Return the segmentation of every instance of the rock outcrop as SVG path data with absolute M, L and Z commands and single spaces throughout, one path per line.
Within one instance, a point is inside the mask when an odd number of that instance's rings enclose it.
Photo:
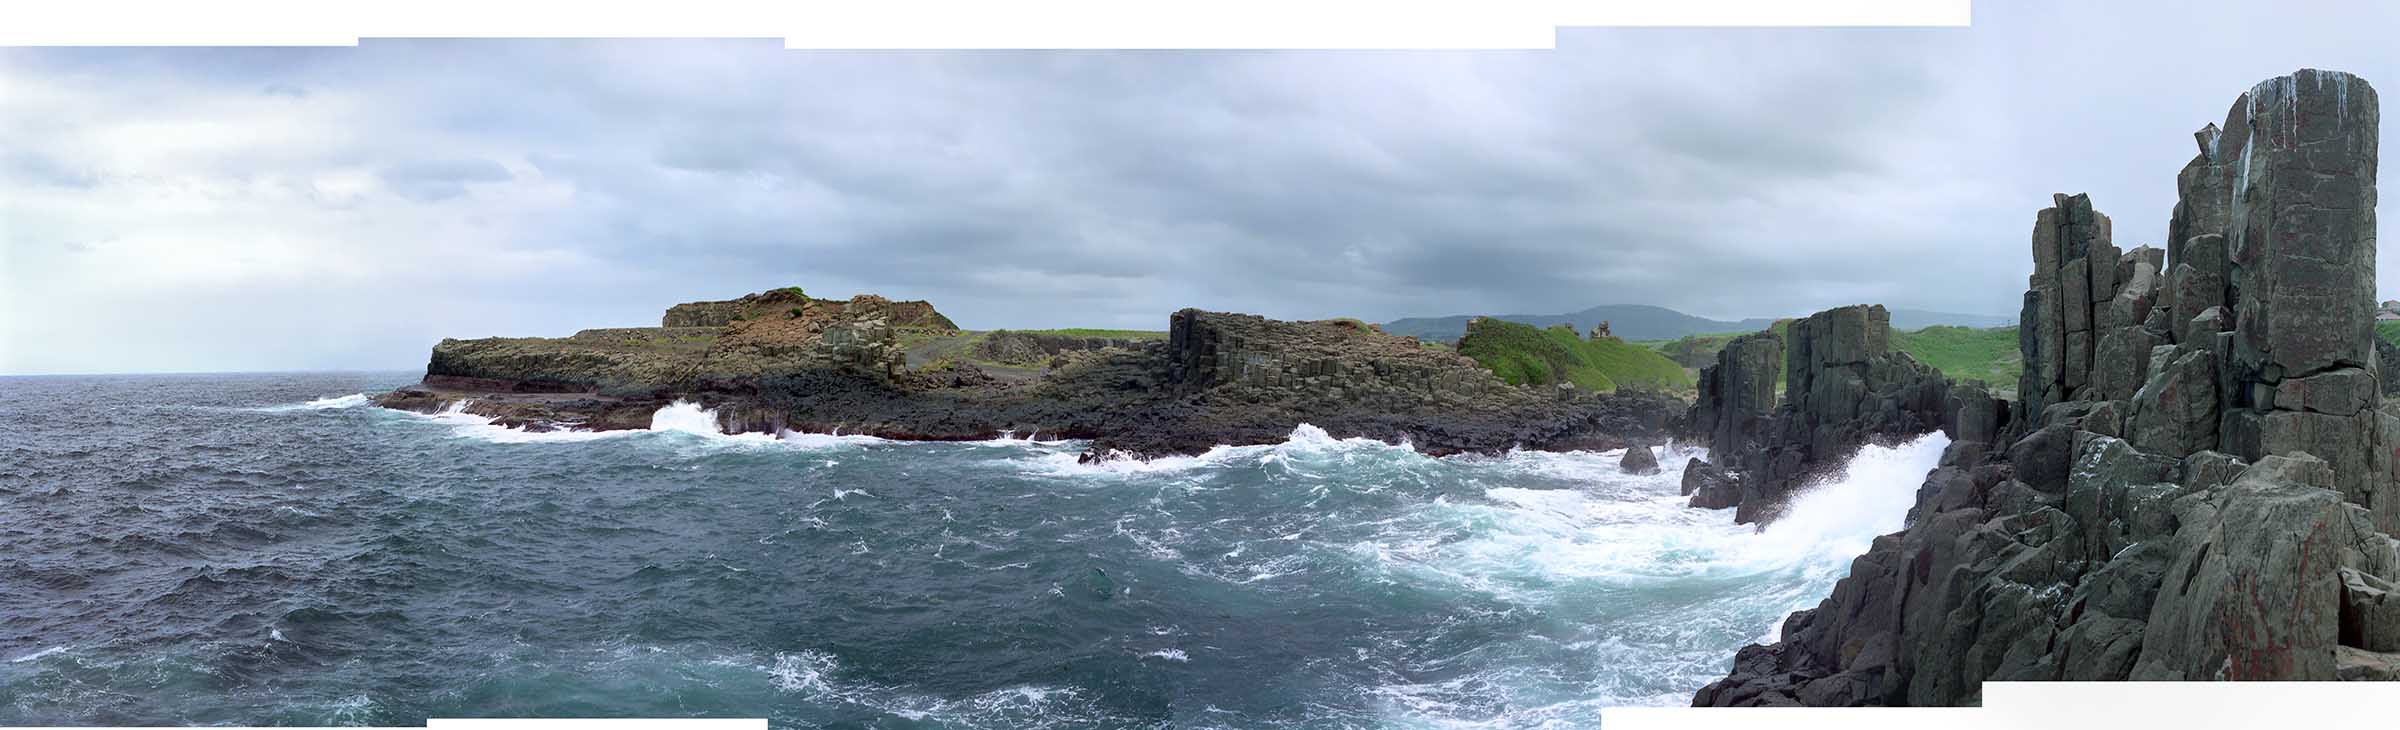
M 1627 448 L 1619 463 L 1620 470 L 1626 473 L 1640 475 L 1657 474 L 1662 470 L 1650 446 L 1635 444 Z
M 957 336 L 952 322 L 921 302 L 894 302 L 870 295 L 823 301 L 785 288 L 728 301 L 679 304 L 662 317 L 674 327 L 588 330 L 572 337 L 447 340 L 436 346 L 424 383 L 378 397 L 387 406 L 429 413 L 468 400 L 467 411 L 525 428 L 643 429 L 656 409 L 679 397 L 715 408 L 728 431 L 834 431 L 921 440 L 987 439 L 1011 432 L 1093 440 L 1093 456 L 1197 453 L 1219 444 L 1275 443 L 1306 422 L 1336 435 L 1404 441 L 1433 454 L 1525 448 L 1608 449 L 1664 440 L 1678 404 L 1660 395 L 1622 395 L 1512 387 L 1465 357 L 1347 320 L 1288 322 L 1247 315 L 1186 310 L 1173 314 L 1165 341 L 990 333 L 1011 356 L 1048 357 L 1042 370 L 1017 379 L 996 378 L 970 363 L 947 357 L 909 369 L 904 344 Z
M 1822 603 L 1785 620 L 1779 643 L 1742 649 L 1729 676 L 1697 692 L 1695 705 L 1950 705 L 1975 703 L 1989 680 L 2383 679 L 2400 678 L 2400 622 L 2391 599 L 2400 561 L 2392 538 L 2400 403 L 2384 404 L 2372 327 L 2377 103 L 2374 90 L 2348 74 L 2305 70 L 2259 84 L 2237 101 L 2224 124 L 2202 129 L 2198 154 L 2183 170 L 2163 262 L 2146 248 L 2117 252 L 2107 222 L 2084 196 L 2059 196 L 2038 215 L 2020 345 L 2028 367 L 2006 419 L 1985 413 L 1998 405 L 1964 403 L 1952 413 L 1955 443 L 1921 487 L 1906 530 L 1878 538 Z
M 495 391 L 590 392 L 614 396 L 636 396 L 696 387 L 704 383 L 828 369 L 843 370 L 885 379 L 897 377 L 905 361 L 896 337 L 907 330 L 955 331 L 955 326 L 924 302 L 896 302 L 868 294 L 845 300 L 810 299 L 795 289 L 781 289 L 722 302 L 676 304 L 662 319 L 670 323 L 718 322 L 722 324 L 676 324 L 655 328 L 588 329 L 566 338 L 523 338 L 447 339 L 435 345 L 427 376 L 454 386 L 479 380 Z
M 1720 352 L 1717 364 L 1703 369 L 1699 393 L 1686 423 L 1694 436 L 1707 441 L 1711 455 L 1741 486 L 1741 496 L 1733 500 L 1739 524 L 1773 520 L 1792 491 L 1841 463 L 1866 443 L 1897 440 L 1952 426 L 1959 404 L 1950 397 L 1951 383 L 1937 371 L 1890 347 L 1889 312 L 1879 305 L 1858 305 L 1828 310 L 1791 323 L 1789 344 L 1771 330 L 1736 338 Z M 1694 506 L 1722 506 L 1728 499 L 1719 491 L 1695 497 Z M 1777 364 L 1785 383 L 1780 403 L 1775 399 Z
M 974 354 L 980 359 L 997 363 L 1032 366 L 1044 365 L 1063 355 L 1097 351 L 1111 348 L 1138 349 L 1146 345 L 1144 340 L 1120 337 L 1084 336 L 1044 332 L 997 330 L 988 333 L 974 345 Z

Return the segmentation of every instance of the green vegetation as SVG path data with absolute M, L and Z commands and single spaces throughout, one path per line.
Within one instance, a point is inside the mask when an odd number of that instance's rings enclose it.
M 1673 340 L 1656 340 L 1639 343 L 1658 352 L 1686 368 L 1695 370 L 1714 363 L 1716 355 L 1733 339 L 1749 333 L 1745 332 L 1728 332 L 1689 335 Z M 1770 328 L 1780 337 L 1787 335 L 1792 319 L 1777 319 Z
M 1980 380 L 1997 390 L 2013 392 L 2023 365 L 2016 327 L 1980 329 L 1954 326 L 1932 326 L 1913 331 L 1896 331 L 1891 334 L 1893 347 L 1942 372 L 1953 380 Z
M 2400 321 L 2376 321 L 2374 325 L 2375 333 L 2384 340 L 2400 347 Z
M 1694 383 L 1684 368 L 1649 348 L 1614 339 L 1586 340 L 1565 325 L 1545 329 L 1494 318 L 1484 318 L 1472 324 L 1457 345 L 1458 351 L 1513 385 L 1543 385 L 1566 382 L 1588 390 L 1612 391 L 1622 386 L 1643 386 L 1665 390 L 1689 390 Z
M 787 294 L 795 297 L 804 298 L 807 296 L 801 287 L 795 286 L 789 286 L 771 290 L 772 293 L 778 293 Z
M 1891 343 L 1894 349 L 1906 353 L 1955 380 L 1979 379 L 1998 392 L 2012 395 L 2023 365 L 2016 327 L 1976 328 L 1937 325 L 1913 331 L 1893 331 Z M 1718 333 L 1688 336 L 1674 340 L 1646 342 L 1642 344 L 1686 367 L 1696 368 L 1714 363 L 1715 354 L 1730 340 L 1745 333 Z M 2378 333 L 2400 344 L 2400 326 L 2385 328 L 2379 324 Z M 1789 320 L 1781 320 L 1773 328 L 1779 336 L 1788 335 Z

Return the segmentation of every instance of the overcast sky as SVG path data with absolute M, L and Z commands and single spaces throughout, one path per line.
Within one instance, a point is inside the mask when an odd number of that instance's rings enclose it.
M 779 41 L 374 41 L 331 49 L 0 49 L 0 373 L 419 368 L 440 336 L 563 335 L 588 326 L 654 325 L 664 306 L 795 284 L 818 296 L 925 298 L 967 328 L 1086 326 L 1163 328 L 1169 311 L 1190 306 L 1301 318 L 1564 312 L 1607 303 L 1655 304 L 1713 317 L 1787 316 L 1851 302 L 2014 316 L 2025 281 L 2032 217 L 2054 191 L 2091 192 L 2124 246 L 2160 243 L 2192 137 L 2256 81 L 2307 66 L 2350 70 L 2391 90 L 2400 80 L 2393 5 L 2335 5 L 1981 2 L 1971 30 L 1561 30 L 1556 51 L 1442 52 L 846 53 L 784 51 Z M 2384 256 L 2377 276 L 2385 293 L 2400 292 L 2400 256 Z

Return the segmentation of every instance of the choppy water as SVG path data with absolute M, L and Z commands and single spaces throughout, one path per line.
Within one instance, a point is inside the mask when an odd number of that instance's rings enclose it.
M 428 716 L 768 716 L 777 727 L 1588 727 L 1607 706 L 1677 704 L 1724 671 L 1738 646 L 1768 637 L 1785 612 L 1815 604 L 1874 534 L 1896 530 L 1941 438 L 1863 456 L 1849 481 L 1815 492 L 1766 534 L 1731 525 L 1730 512 L 1686 510 L 1677 492 L 1681 452 L 1655 477 L 1621 475 L 1614 452 L 1441 459 L 1303 428 L 1287 444 L 1102 468 L 1075 464 L 1075 442 L 897 443 L 851 436 L 716 436 L 696 408 L 663 411 L 653 432 L 526 435 L 461 415 L 426 417 L 369 407 L 362 395 L 413 380 L 397 373 L 0 378 L 0 724 L 421 724 Z

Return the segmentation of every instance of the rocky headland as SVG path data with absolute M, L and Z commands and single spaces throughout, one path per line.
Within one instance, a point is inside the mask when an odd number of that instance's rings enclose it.
M 2400 562 L 2391 533 L 2400 527 L 2400 401 L 2385 402 L 2373 325 L 2378 102 L 2372 87 L 2347 73 L 2305 70 L 2259 83 L 2197 135 L 2198 153 L 2182 170 L 2164 248 L 2116 246 L 2111 223 L 2085 196 L 2060 195 L 2036 216 L 2019 343 L 2026 365 L 2013 402 L 1993 398 L 1981 384 L 1936 382 L 1879 352 L 1872 308 L 1820 313 L 1786 345 L 1771 335 L 1736 341 L 1706 370 L 1690 424 L 1727 464 L 1694 464 L 1695 504 L 1739 507 L 1762 517 L 1809 472 L 1862 440 L 1944 428 L 1953 442 L 1920 489 L 1904 531 L 1879 537 L 1818 607 L 1790 615 L 1776 643 L 1743 648 L 1726 677 L 1698 691 L 1695 706 L 1976 704 L 1985 680 L 2277 680 L 2400 679 Z M 1780 356 L 1789 386 L 1777 400 L 1772 366 Z
M 843 300 L 818 299 L 784 288 L 725 301 L 685 303 L 666 310 L 659 327 L 586 330 L 564 338 L 447 339 L 435 346 L 423 383 L 376 397 L 383 406 L 427 413 L 457 407 L 519 429 L 645 429 L 656 410 L 675 400 L 695 401 L 717 412 L 725 432 L 833 432 L 915 440 L 980 440 L 1003 436 L 1090 439 L 1093 459 L 1198 453 L 1214 446 L 1279 442 L 1305 422 L 1337 435 L 1404 441 L 1430 454 L 1532 449 L 1603 449 L 1664 441 L 1682 403 L 1662 394 L 1508 385 L 1469 358 L 1349 320 L 1295 322 L 1189 309 L 1172 314 L 1164 339 L 1019 332 L 965 333 L 925 302 L 897 302 L 869 295 Z

